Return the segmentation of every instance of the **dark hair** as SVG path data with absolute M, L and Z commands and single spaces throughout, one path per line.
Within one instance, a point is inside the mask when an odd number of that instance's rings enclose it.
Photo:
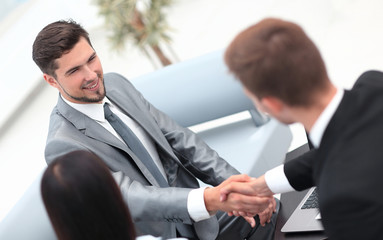
M 319 51 L 315 45 L 298 25 L 291 22 L 284 21 L 279 19 L 267 18 L 241 32 L 232 42 L 227 49 L 225 53 L 225 61 L 229 69 L 242 83 L 247 89 L 260 99 L 267 96 L 273 96 L 292 106 L 309 106 L 313 101 L 313 95 L 318 94 L 328 86 L 329 81 L 324 62 Z
M 75 151 L 58 158 L 49 165 L 44 173 L 41 184 L 41 191 L 44 204 L 55 231 L 59 239 L 71 240 L 78 239 L 118 239 L 131 240 L 135 239 L 136 234 L 130 213 L 124 202 L 119 189 L 113 177 L 106 166 L 99 157 L 89 152 L 83 151 Z
M 43 72 L 56 77 L 55 70 L 59 67 L 55 60 L 59 58 L 64 54 L 71 50 L 79 41 L 81 37 L 85 38 L 91 47 L 92 45 L 90 41 L 88 32 L 83 28 L 79 24 L 72 20 L 61 20 L 52 23 L 43 28 L 39 33 L 36 38 L 33 45 L 32 56 L 33 60 L 41 70 Z

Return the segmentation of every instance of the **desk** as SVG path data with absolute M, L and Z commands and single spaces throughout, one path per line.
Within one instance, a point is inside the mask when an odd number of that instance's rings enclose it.
M 294 210 L 298 205 L 307 192 L 308 190 L 298 192 L 293 192 L 281 194 L 281 206 L 277 221 L 274 239 L 277 240 L 314 240 L 325 239 L 324 232 L 311 232 L 289 233 L 282 233 L 281 229 L 287 220 Z M 309 150 L 308 143 L 290 152 L 286 156 L 286 162 L 300 155 Z

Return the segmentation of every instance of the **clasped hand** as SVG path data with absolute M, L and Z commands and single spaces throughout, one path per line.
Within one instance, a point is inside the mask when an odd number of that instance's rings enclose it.
M 273 213 L 276 209 L 276 203 L 271 191 L 257 192 L 263 188 L 259 188 L 258 179 L 252 178 L 247 175 L 244 174 L 240 175 L 236 175 L 232 176 L 214 188 L 206 188 L 204 195 L 206 207 L 209 212 L 213 212 L 219 210 L 227 212 L 229 215 L 242 216 L 253 228 L 256 225 L 254 216 L 258 214 L 260 219 L 260 223 L 263 227 L 267 221 L 269 222 Z

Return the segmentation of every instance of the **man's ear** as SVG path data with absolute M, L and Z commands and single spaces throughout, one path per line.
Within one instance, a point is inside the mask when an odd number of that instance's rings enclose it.
M 58 88 L 58 84 L 55 78 L 52 76 L 48 74 L 44 73 L 43 75 L 44 79 L 47 83 L 53 87 Z
M 274 116 L 278 116 L 283 110 L 284 109 L 284 105 L 282 101 L 277 98 L 268 96 L 269 97 L 263 97 L 260 101 L 265 111 Z

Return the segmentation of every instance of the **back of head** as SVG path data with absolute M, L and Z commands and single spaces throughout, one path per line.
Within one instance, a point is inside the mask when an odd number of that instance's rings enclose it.
M 48 25 L 41 30 L 34 41 L 32 53 L 32 57 L 34 61 L 43 72 L 55 77 L 55 71 L 58 67 L 55 60 L 59 58 L 64 54 L 71 50 L 80 39 L 82 37 L 86 39 L 91 46 L 92 46 L 90 41 L 88 32 L 83 28 L 79 24 L 72 20 L 64 21 L 66 20 L 59 20 L 61 21 L 54 22 Z
M 291 22 L 285 21 L 279 19 L 267 18 L 241 32 L 232 42 L 227 49 L 225 53 L 225 61 L 229 69 L 242 83 L 247 89 L 260 99 L 267 96 L 271 96 L 276 97 L 291 106 L 307 106 L 313 102 L 313 96 L 327 87 L 329 82 L 324 62 L 317 48 L 314 44 L 299 26 Z
M 41 186 L 42 198 L 55 231 L 59 239 L 125 239 L 123 240 L 135 239 L 135 231 L 129 211 L 124 202 L 119 189 L 114 179 L 105 164 L 94 154 L 84 151 L 75 151 L 62 156 L 51 163 L 46 170 L 42 179 Z

